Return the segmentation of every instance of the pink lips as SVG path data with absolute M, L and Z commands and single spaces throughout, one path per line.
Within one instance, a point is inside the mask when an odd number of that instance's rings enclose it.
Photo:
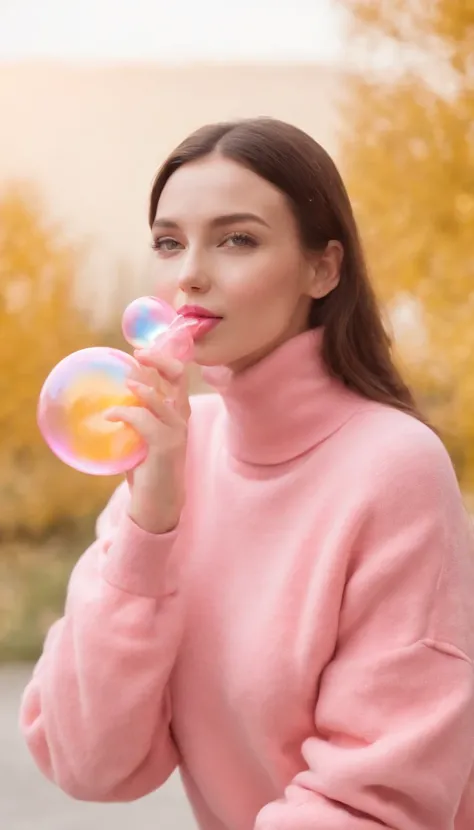
M 217 319 L 221 319 L 220 315 L 206 308 L 195 305 L 184 305 L 178 309 L 177 313 L 184 317 L 209 318 Z
M 195 341 L 209 332 L 217 326 L 221 322 L 221 318 L 205 318 L 197 319 L 196 317 L 196 322 L 197 324 L 195 328 L 193 326 L 192 335 Z
M 192 327 L 192 336 L 195 341 L 203 336 L 217 326 L 222 319 L 209 310 L 198 306 L 185 305 L 180 308 L 177 313 L 186 319 L 195 321 L 196 325 Z

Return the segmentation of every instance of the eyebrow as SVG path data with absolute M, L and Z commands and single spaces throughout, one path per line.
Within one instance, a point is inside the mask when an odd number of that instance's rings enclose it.
M 265 227 L 269 227 L 268 223 L 256 214 L 245 212 L 237 213 L 223 215 L 213 218 L 210 223 L 212 227 L 220 227 L 238 222 L 249 221 L 259 224 Z M 163 217 L 155 220 L 152 227 L 157 228 L 178 229 L 179 225 L 176 221 L 168 218 Z

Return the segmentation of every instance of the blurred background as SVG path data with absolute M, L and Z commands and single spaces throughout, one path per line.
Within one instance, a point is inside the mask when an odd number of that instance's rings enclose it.
M 269 114 L 303 127 L 331 153 L 345 178 L 366 247 L 371 272 L 394 343 L 396 357 L 414 388 L 420 403 L 440 431 L 453 460 L 469 510 L 474 504 L 474 0 L 240 0 L 238 5 L 216 0 L 181 0 L 181 4 L 154 0 L 0 0 L 0 664 L 1 723 L 8 749 L 0 782 L 0 812 L 12 830 L 30 827 L 67 830 L 112 817 L 117 827 L 138 817 L 144 830 L 160 815 L 173 826 L 191 821 L 174 786 L 160 803 L 162 812 L 139 806 L 100 808 L 71 804 L 42 782 L 28 764 L 15 732 L 19 696 L 51 622 L 62 613 L 67 580 L 74 562 L 93 537 L 95 519 L 119 480 L 88 477 L 61 464 L 46 447 L 36 425 L 36 403 L 44 378 L 59 359 L 80 347 L 105 344 L 128 349 L 120 333 L 120 317 L 129 300 L 156 289 L 147 223 L 147 200 L 153 175 L 167 153 L 191 130 L 208 121 Z M 21 799 L 26 786 L 31 798 Z

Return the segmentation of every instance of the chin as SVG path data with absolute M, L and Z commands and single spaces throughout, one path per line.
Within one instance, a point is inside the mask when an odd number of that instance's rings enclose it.
M 242 359 L 242 355 L 235 350 L 223 347 L 217 340 L 207 335 L 196 341 L 195 340 L 193 362 L 202 367 L 226 367 Z
M 231 343 L 224 344 L 212 331 L 211 332 L 195 341 L 193 362 L 202 367 L 224 367 L 234 372 L 239 372 L 253 365 L 270 353 L 279 345 L 280 339 L 276 338 L 268 342 L 245 343 L 245 349 L 242 349 L 242 341 L 239 348 L 233 348 Z
M 227 364 L 227 357 L 221 350 L 214 348 L 208 348 L 196 344 L 195 346 L 193 362 L 202 367 L 222 366 Z

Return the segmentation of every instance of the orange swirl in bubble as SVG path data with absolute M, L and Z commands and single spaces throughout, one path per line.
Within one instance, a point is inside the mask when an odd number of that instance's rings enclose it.
M 67 430 L 70 450 L 76 455 L 92 461 L 101 462 L 125 458 L 135 451 L 141 445 L 142 441 L 133 428 L 122 422 L 113 422 L 106 419 L 104 413 L 110 408 L 116 406 L 140 406 L 140 403 L 133 393 L 104 375 L 91 373 L 77 378 L 63 394 L 62 399 L 64 423 Z

